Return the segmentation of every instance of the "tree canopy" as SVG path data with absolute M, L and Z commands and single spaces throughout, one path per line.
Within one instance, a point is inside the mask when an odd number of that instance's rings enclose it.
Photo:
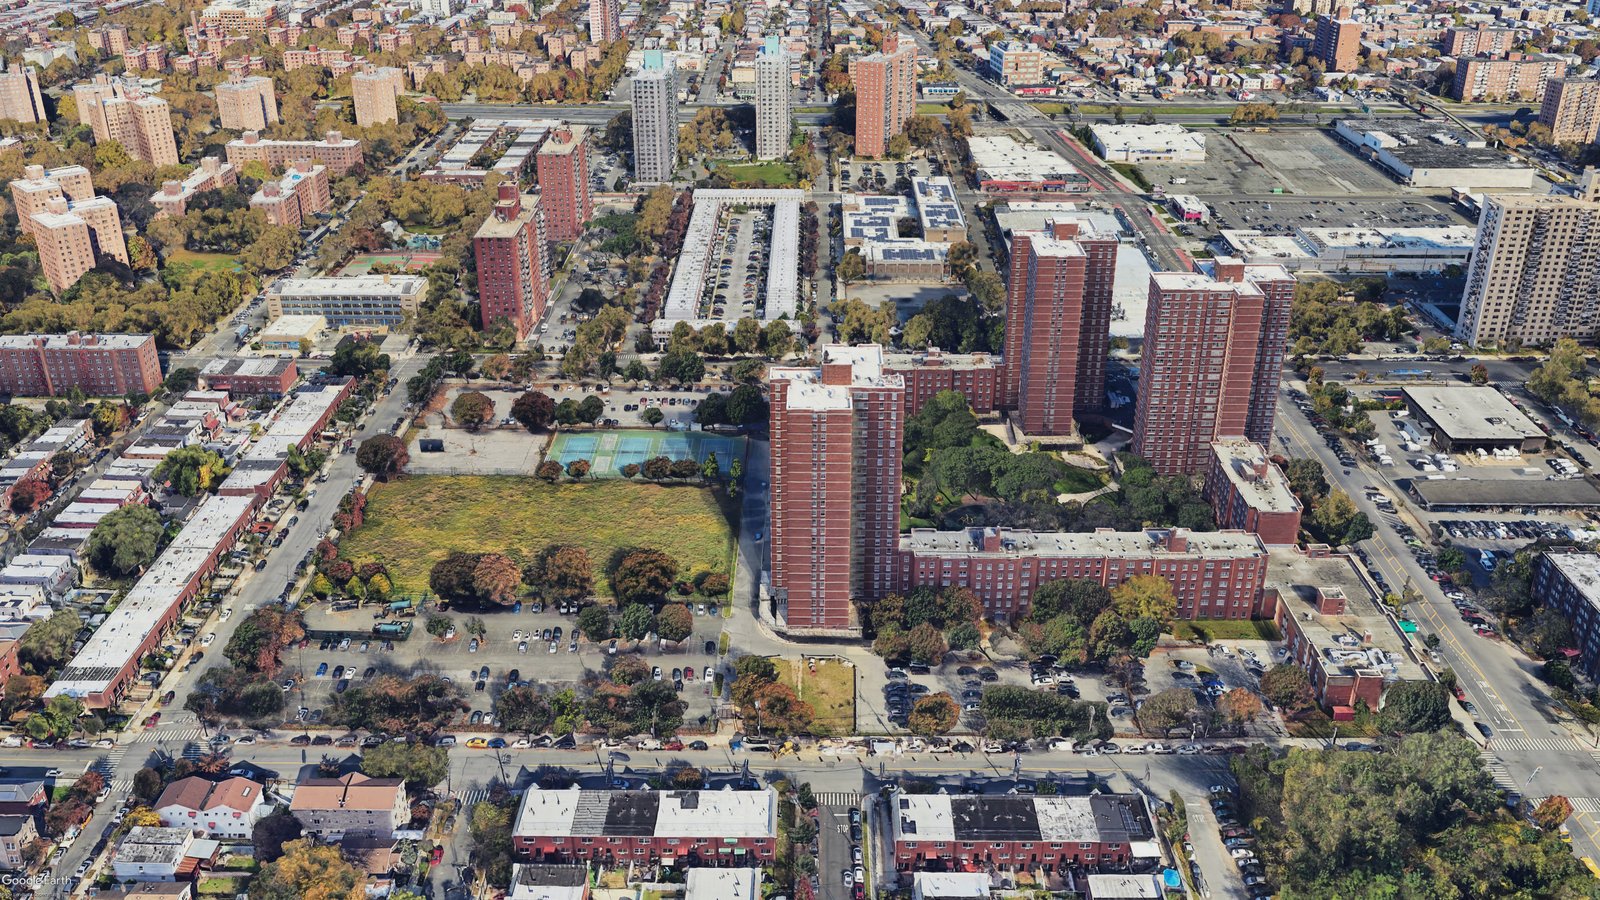
M 130 504 L 109 512 L 96 524 L 85 543 L 85 557 L 95 570 L 104 575 L 123 577 L 133 575 L 156 558 L 164 531 L 160 516 L 145 504 Z

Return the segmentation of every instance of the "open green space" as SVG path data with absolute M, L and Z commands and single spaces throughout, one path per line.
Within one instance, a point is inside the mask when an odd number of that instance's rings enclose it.
M 1176 621 L 1172 623 L 1171 632 L 1178 640 L 1201 640 L 1211 643 L 1226 641 L 1251 640 L 1282 641 L 1282 635 L 1272 621 L 1265 620 L 1201 619 L 1190 621 Z
M 168 265 L 185 264 L 201 269 L 212 269 L 223 271 L 234 269 L 238 267 L 238 261 L 235 256 L 223 253 L 203 252 L 192 251 L 182 248 L 177 248 L 168 253 L 166 260 Z
M 745 164 L 724 164 L 717 166 L 716 171 L 724 175 L 734 187 L 798 187 L 799 183 L 794 169 L 785 162 L 766 162 Z
M 803 659 L 775 658 L 779 682 L 794 689 L 798 699 L 811 704 L 814 714 L 814 726 L 819 733 L 842 735 L 855 733 L 855 667 L 835 660 L 817 660 L 814 673 Z
M 638 546 L 658 548 L 677 560 L 682 575 L 708 569 L 732 574 L 735 545 L 730 509 L 713 489 L 690 485 L 663 485 L 616 479 L 577 483 L 556 483 L 516 476 L 409 476 L 375 487 L 369 496 L 364 524 L 341 541 L 342 554 L 355 562 L 380 561 L 388 567 L 397 594 L 417 596 L 427 591 L 430 568 L 451 551 L 502 552 L 524 564 L 550 543 L 566 543 L 584 547 L 594 562 L 596 594 L 610 596 L 604 570 L 615 550 Z
M 946 102 L 917 102 L 915 112 L 919 115 L 942 115 L 949 112 L 951 106 Z

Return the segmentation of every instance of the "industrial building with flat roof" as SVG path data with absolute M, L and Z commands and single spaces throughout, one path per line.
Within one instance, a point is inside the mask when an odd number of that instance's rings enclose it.
M 1429 430 L 1437 447 L 1444 452 L 1468 452 L 1481 448 L 1488 449 L 1511 448 L 1524 453 L 1540 452 L 1549 443 L 1547 434 L 1494 387 L 1457 385 L 1449 386 L 1410 385 L 1402 389 L 1408 407 Z
M 1007 133 L 972 135 L 967 141 L 969 157 L 976 171 L 980 190 L 993 193 L 1075 193 L 1088 191 L 1088 180 L 1079 170 L 1057 152 L 1029 140 L 1023 143 Z
M 887 797 L 896 871 L 911 872 L 925 869 L 962 870 L 1002 869 L 1051 872 L 1075 867 L 1125 867 L 1134 859 L 1160 858 L 1151 812 L 1140 795 L 1102 793 L 1089 796 L 1032 796 L 1020 794 L 910 794 L 896 790 Z
M 1349 557 L 1332 553 L 1325 545 L 1313 545 L 1305 550 L 1293 547 L 1271 550 L 1267 567 L 1266 594 L 1291 662 L 1305 669 L 1319 702 L 1332 711 L 1335 719 L 1352 719 L 1357 701 L 1378 710 L 1383 691 L 1394 682 L 1426 679 L 1391 613 L 1381 605 L 1372 588 Z
M 330 326 L 373 325 L 396 328 L 415 312 L 426 293 L 427 281 L 422 275 L 386 275 L 298 278 L 285 278 L 272 285 L 267 292 L 269 314 L 274 318 L 286 315 L 321 315 Z
M 952 184 L 948 177 L 916 177 L 910 180 L 924 240 L 932 242 L 960 242 L 966 240 L 966 224 Z
M 1257 230 L 1224 229 L 1219 233 L 1230 255 L 1243 259 L 1247 264 L 1279 264 L 1289 270 L 1352 273 L 1436 273 L 1451 265 L 1465 265 L 1472 253 L 1476 237 L 1475 227 L 1462 225 L 1338 228 L 1296 228 L 1292 234 L 1274 235 Z
M 1334 134 L 1364 158 L 1382 168 L 1394 179 L 1408 186 L 1446 188 L 1463 187 L 1476 190 L 1487 188 L 1532 189 L 1534 172 L 1501 149 L 1490 147 L 1486 139 L 1440 119 L 1414 119 L 1402 117 L 1346 117 L 1335 122 Z
M 771 861 L 776 842 L 777 806 L 773 791 L 631 790 L 596 790 L 577 788 L 546 790 L 534 787 L 525 792 L 513 829 L 513 845 L 519 854 L 537 861 L 655 862 L 723 866 L 759 866 Z
M 1144 124 L 1101 124 L 1090 125 L 1096 152 L 1106 161 L 1135 164 L 1160 162 L 1181 164 L 1188 163 L 1201 163 L 1205 161 L 1206 136 L 1171 123 Z

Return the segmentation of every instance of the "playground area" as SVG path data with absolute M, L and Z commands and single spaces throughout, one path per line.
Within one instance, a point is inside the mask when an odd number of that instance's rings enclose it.
M 620 430 L 588 433 L 561 433 L 555 437 L 546 458 L 564 465 L 579 459 L 589 460 L 593 477 L 618 477 L 622 467 L 629 464 L 642 465 L 645 460 L 659 456 L 674 460 L 690 458 L 702 464 L 713 452 L 722 472 L 727 474 L 731 460 L 744 457 L 746 438 L 700 432 L 678 432 L 647 430 Z
M 419 272 L 442 258 L 442 253 L 425 251 L 395 251 L 397 252 L 357 254 L 339 272 L 339 276 L 356 276 L 369 274 L 374 266 L 385 264 L 395 266 L 406 272 Z

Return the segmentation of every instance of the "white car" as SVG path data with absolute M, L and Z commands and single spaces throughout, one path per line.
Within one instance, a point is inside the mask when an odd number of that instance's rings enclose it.
M 202 640 L 202 647 L 208 647 L 216 640 L 216 633 L 208 633 Z
M 1201 749 L 1198 745 L 1192 744 L 1182 744 L 1176 750 L 1177 755 L 1195 755 L 1200 753 Z
M 220 619 L 221 621 L 225 621 L 232 616 L 232 608 L 225 608 L 221 610 Z
M 1240 847 L 1232 849 L 1230 853 L 1233 858 L 1237 860 L 1254 859 L 1255 855 L 1250 849 Z
M 512 638 L 515 641 L 522 641 L 524 637 L 524 632 L 520 629 L 514 631 Z

